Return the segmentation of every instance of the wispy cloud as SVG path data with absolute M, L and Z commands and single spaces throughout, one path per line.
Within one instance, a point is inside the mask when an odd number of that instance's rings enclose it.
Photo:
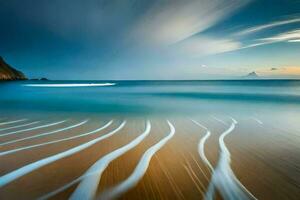
M 287 42 L 292 42 L 292 43 L 296 42 L 300 42 L 300 39 L 292 39 Z
M 131 33 L 131 37 L 136 38 L 151 45 L 167 45 L 177 43 L 203 31 L 211 27 L 233 13 L 239 8 L 249 2 L 248 0 L 220 0 L 216 1 L 208 0 L 188 0 L 184 1 L 176 0 L 170 1 L 159 0 L 154 4 L 138 22 Z
M 255 47 L 265 45 L 281 42 L 292 42 L 290 43 L 300 42 L 300 29 L 295 29 L 297 30 L 291 30 L 283 32 L 273 36 L 262 38 L 255 39 L 252 44 L 245 45 L 239 49 L 243 49 Z M 300 18 L 296 18 L 287 20 L 279 21 L 278 21 L 262 25 L 249 28 L 241 31 L 234 34 L 232 36 L 236 38 L 240 36 L 244 36 L 250 34 L 263 31 L 267 29 L 287 24 L 295 23 L 299 22 L 300 24 Z
M 242 46 L 240 49 L 245 49 L 255 47 L 261 46 L 273 43 L 275 43 L 270 41 L 265 42 L 261 42 L 255 41 L 255 43 L 247 45 Z
M 255 33 L 268 29 L 279 26 L 295 23 L 299 23 L 300 22 L 300 18 L 292 18 L 294 19 L 290 19 L 279 21 L 277 21 L 261 25 L 248 28 L 234 34 L 236 36 L 241 36 Z
M 300 40 L 300 29 L 296 29 L 296 30 L 286 32 L 270 37 L 259 39 L 260 41 L 269 42 L 283 42 L 281 41 L 295 42 Z
M 137 42 L 144 48 L 152 48 L 155 52 L 158 49 L 163 49 L 163 53 L 167 55 L 171 54 L 186 59 L 221 53 L 235 50 L 241 48 L 241 43 L 232 39 L 227 39 L 224 35 L 224 38 L 205 35 L 202 32 L 216 25 L 234 13 L 248 3 L 251 0 L 220 0 L 216 1 L 208 0 L 185 0 L 187 1 L 174 0 L 170 2 L 166 0 L 156 0 L 154 4 L 140 18 L 132 28 L 129 34 L 129 40 Z
M 237 46 L 237 42 L 228 40 L 224 38 L 203 37 L 202 32 L 216 25 L 230 16 L 252 0 L 155 0 L 151 1 L 143 0 L 138 1 L 134 0 L 75 0 L 53 1 L 46 3 L 38 0 L 34 0 L 28 5 L 13 7 L 18 4 L 18 0 L 12 0 L 4 3 L 9 7 L 12 7 L 19 17 L 27 22 L 35 24 L 69 41 L 79 43 L 83 46 L 88 48 L 91 46 L 95 49 L 100 49 L 118 51 L 118 54 L 127 54 L 131 52 L 134 54 L 141 49 L 145 51 L 152 50 L 156 51 L 162 49 L 173 48 L 175 44 L 180 43 L 176 48 L 182 47 L 186 50 L 190 48 L 187 52 L 191 52 L 198 55 L 204 55 L 232 50 L 232 48 Z M 195 35 L 200 38 L 195 39 Z
M 227 52 L 236 50 L 241 48 L 243 46 L 240 42 L 228 39 L 214 38 L 199 36 L 195 37 L 193 37 L 179 43 L 173 46 L 173 50 L 174 48 L 178 54 L 179 53 L 183 55 L 187 55 L 191 57 L 200 57 L 202 56 L 215 54 Z

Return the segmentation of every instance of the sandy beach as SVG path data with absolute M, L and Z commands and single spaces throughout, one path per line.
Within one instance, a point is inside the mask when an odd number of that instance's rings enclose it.
M 149 118 L 148 125 L 146 118 L 111 119 L 93 118 L 82 124 L 86 119 L 71 119 L 60 124 L 30 131 L 25 130 L 42 125 L 35 124 L 28 127 L 12 128 L 35 120 L 25 121 L 1 125 L 1 148 L 1 184 L 0 194 L 2 199 L 25 199 L 48 198 L 59 199 L 76 198 L 76 191 L 80 191 L 82 181 L 97 189 L 86 193 L 96 199 L 198 199 L 215 197 L 221 200 L 226 194 L 226 190 L 235 195 L 248 199 L 296 199 L 300 195 L 299 184 L 299 165 L 300 161 L 298 157 L 300 150 L 298 146 L 299 140 L 295 127 L 288 126 L 287 121 L 280 121 L 275 125 L 269 120 L 248 117 L 220 116 L 209 115 L 207 116 L 179 117 L 167 118 L 174 127 L 175 132 L 150 158 L 144 172 L 140 171 L 135 172 L 135 168 L 142 162 L 142 158 L 146 151 L 160 142 L 169 135 L 171 130 L 165 118 Z M 118 129 L 115 133 L 84 148 L 62 157 L 48 162 L 49 159 L 111 133 Z M 97 181 L 89 178 L 87 172 L 96 161 L 106 165 L 94 169 L 102 171 Z M 222 161 L 224 150 L 220 142 L 221 137 L 232 126 L 236 126 L 223 138 L 230 155 L 227 164 Z M 65 119 L 44 120 L 42 124 L 51 124 Z M 54 131 L 75 125 L 80 126 L 59 132 Z M 118 190 L 118 186 L 127 181 L 127 186 L 122 190 Z M 102 127 L 103 129 L 89 135 L 83 135 Z M 24 166 L 32 166 L 30 170 L 20 175 L 25 170 Z M 140 137 L 139 141 L 131 147 L 131 143 Z M 47 160 L 47 163 L 38 167 L 42 160 Z M 8 175 L 15 176 L 7 182 Z M 129 177 L 135 177 L 135 181 L 130 181 Z M 64 187 L 70 183 L 77 179 L 74 183 Z M 16 141 L 8 144 L 4 144 L 10 141 Z M 285 131 L 279 130 L 288 127 Z M 120 150 L 119 154 L 113 153 Z M 149 132 L 145 132 L 148 126 Z M 8 129 L 11 134 L 7 135 Z

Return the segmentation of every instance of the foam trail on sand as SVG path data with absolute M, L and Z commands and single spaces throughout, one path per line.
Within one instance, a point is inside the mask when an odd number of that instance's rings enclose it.
M 86 120 L 81 122 L 64 128 L 59 129 L 52 131 L 39 134 L 18 139 L 9 141 L 7 142 L 1 143 L 0 146 L 6 145 L 18 142 L 27 140 L 36 138 L 45 136 L 60 132 L 68 130 L 74 128 L 78 127 L 88 122 L 89 121 L 88 119 Z
M 26 129 L 19 130 L 6 133 L 0 135 L 0 137 L 1 137 L 14 134 L 24 132 L 35 130 L 45 128 L 56 125 L 66 122 L 68 120 L 65 120 L 61 121 L 53 123 L 48 124 L 35 127 Z
M 74 84 L 25 84 L 22 86 L 31 87 L 95 87 L 112 86 L 117 84 L 115 83 L 76 83 L 78 84 L 72 83 Z
M 144 153 L 136 167 L 131 175 L 125 180 L 119 184 L 112 188 L 106 191 L 101 195 L 100 195 L 98 199 L 108 200 L 111 199 L 116 199 L 130 189 L 136 186 L 142 177 L 143 177 L 147 170 L 150 163 L 151 159 L 155 153 L 159 150 L 173 137 L 175 133 L 175 129 L 173 125 L 168 121 L 167 122 L 170 128 L 170 132 L 167 136 L 162 139 L 157 143 L 151 147 Z
M 135 147 L 145 139 L 145 137 L 149 135 L 151 129 L 151 125 L 150 121 L 147 121 L 145 130 L 142 134 L 126 145 L 121 147 L 106 155 L 102 158 L 100 159 L 89 168 L 83 176 L 83 179 L 74 192 L 71 196 L 70 199 L 76 199 L 80 200 L 81 199 L 92 199 L 95 197 L 99 182 L 100 182 L 101 178 L 103 172 L 110 163 L 114 160 L 127 152 Z
M 111 136 L 120 130 L 125 126 L 126 122 L 127 121 L 123 121 L 121 125 L 119 127 L 108 133 L 99 137 L 88 142 L 72 148 L 68 150 L 40 160 L 24 166 L 7 174 L 0 177 L 0 187 L 2 187 L 23 176 L 27 174 L 44 166 L 54 162 L 60 159 L 70 156 L 83 150 Z
M 23 124 L 15 126 L 5 128 L 1 128 L 0 131 L 8 130 L 13 129 L 19 128 L 32 125 L 41 122 L 39 121 L 34 121 L 36 122 L 26 123 L 28 124 Z
M 10 121 L 2 122 L 1 121 L 0 126 L 10 124 L 24 121 L 29 120 L 27 119 L 21 119 L 19 120 Z
M 74 139 L 75 139 L 86 136 L 97 133 L 102 130 L 106 128 L 112 124 L 113 120 L 111 120 L 103 126 L 92 131 L 78 135 L 65 138 L 56 140 L 43 143 L 41 143 L 33 145 L 22 147 L 16 149 L 5 151 L 0 153 L 0 156 L 2 156 L 14 153 L 21 151 L 26 150 L 43 146 L 51 144 L 53 144 L 61 142 L 68 141 Z
M 263 122 L 257 118 L 253 117 L 252 118 L 253 120 L 262 125 L 263 125 Z
M 205 144 L 206 140 L 210 137 L 211 133 L 207 128 L 198 122 L 194 120 L 191 121 L 194 123 L 205 130 L 206 130 L 206 132 L 205 136 L 201 138 L 198 144 L 198 152 L 201 158 L 208 167 L 209 167 L 210 171 L 213 171 L 213 168 L 211 164 L 207 158 L 205 154 Z
M 218 189 L 222 197 L 226 200 L 241 200 L 256 199 L 239 181 L 235 176 L 230 166 L 231 159 L 229 150 L 228 150 L 224 141 L 224 138 L 234 130 L 237 123 L 236 119 L 231 118 L 232 120 L 231 126 L 224 132 L 223 132 L 219 138 L 219 144 L 221 152 L 220 153 L 220 157 L 217 166 L 214 171 L 212 177 L 211 181 L 209 184 L 207 192 L 205 198 L 207 200 L 213 200 L 215 195 L 215 187 Z
M 70 198 L 71 199 L 91 199 L 94 197 L 100 181 L 102 173 L 106 168 L 109 164 L 110 162 L 119 157 L 142 142 L 147 135 L 149 135 L 151 129 L 151 125 L 150 121 L 147 121 L 145 130 L 142 134 L 126 145 L 121 147 L 122 148 L 117 149 L 101 158 L 88 169 L 83 175 L 69 183 L 56 190 L 52 192 L 47 194 L 39 199 L 47 199 L 61 192 L 79 182 L 82 181 L 77 188 Z
M 211 117 L 217 121 L 225 125 L 228 125 L 225 121 L 220 119 L 217 117 L 212 115 Z

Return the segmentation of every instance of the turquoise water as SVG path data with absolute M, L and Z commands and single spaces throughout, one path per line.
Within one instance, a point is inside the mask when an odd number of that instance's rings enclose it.
M 0 83 L 0 89 L 1 93 L 0 100 L 0 108 L 1 114 L 10 115 L 14 115 L 17 113 L 52 113 L 57 114 L 61 113 L 102 114 L 149 115 L 166 115 L 170 114 L 181 115 L 197 113 L 218 112 L 222 113 L 231 112 L 243 113 L 269 111 L 276 107 L 276 111 L 284 110 L 299 111 L 300 103 L 300 81 L 296 80 L 226 80 L 224 81 L 30 81 L 10 82 Z M 77 84 L 101 84 L 103 83 L 112 83 L 112 85 L 97 86 L 85 85 L 83 86 Z M 37 84 L 38 88 L 28 84 Z

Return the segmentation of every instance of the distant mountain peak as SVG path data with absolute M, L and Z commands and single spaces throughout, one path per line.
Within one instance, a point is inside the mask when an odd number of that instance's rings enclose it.
M 252 72 L 250 72 L 247 76 L 246 74 L 245 78 L 259 78 L 259 75 L 254 71 Z

